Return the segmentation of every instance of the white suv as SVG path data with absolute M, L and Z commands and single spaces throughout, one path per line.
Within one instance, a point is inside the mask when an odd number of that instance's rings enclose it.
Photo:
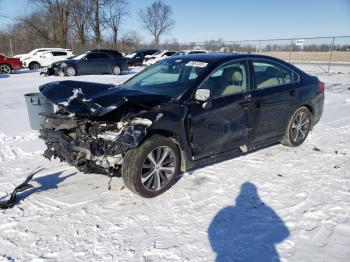
M 70 49 L 61 49 L 59 50 L 55 50 L 43 52 L 38 53 L 32 57 L 23 61 L 23 66 L 28 68 L 32 70 L 37 70 L 41 68 L 42 67 L 47 67 L 51 65 L 52 63 L 67 59 L 74 56 L 74 55 Z
M 68 49 L 60 48 L 37 48 L 39 49 L 35 49 L 30 52 L 26 54 L 23 54 L 15 55 L 14 58 L 19 58 L 23 63 L 23 60 L 28 59 L 40 53 L 47 52 L 47 51 L 60 50 L 66 50 Z

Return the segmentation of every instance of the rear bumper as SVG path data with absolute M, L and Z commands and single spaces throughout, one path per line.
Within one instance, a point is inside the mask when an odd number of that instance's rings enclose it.
M 13 70 L 19 70 L 23 68 L 21 64 L 14 64 L 16 65 L 12 65 Z
M 324 101 L 325 97 L 324 98 L 324 93 L 320 93 L 320 94 L 316 96 L 313 100 L 313 117 L 314 117 L 313 121 L 313 125 L 316 125 L 320 120 L 322 116 L 323 112 L 324 105 Z

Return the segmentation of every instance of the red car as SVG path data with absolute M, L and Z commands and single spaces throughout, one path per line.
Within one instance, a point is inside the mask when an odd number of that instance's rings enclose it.
M 15 58 L 11 58 L 1 55 L 0 56 L 0 74 L 6 74 L 10 73 L 13 70 L 18 70 L 22 68 L 22 64 L 20 60 L 21 59 Z

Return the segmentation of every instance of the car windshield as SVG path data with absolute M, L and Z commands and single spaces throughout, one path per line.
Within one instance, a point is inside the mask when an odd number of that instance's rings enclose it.
M 79 60 L 86 56 L 86 54 L 82 54 L 71 58 L 73 60 Z
M 158 55 L 162 53 L 163 52 L 165 52 L 161 50 L 156 52 L 151 56 L 153 56 Z
M 134 58 L 136 55 L 135 51 L 134 53 L 132 53 L 125 56 L 128 58 Z
M 163 95 L 175 98 L 179 96 L 193 84 L 196 80 L 207 68 L 208 64 L 204 62 L 183 60 L 181 59 L 166 59 L 168 60 L 163 60 L 147 68 L 123 84 L 122 88 L 141 91 L 141 92 L 154 94 Z

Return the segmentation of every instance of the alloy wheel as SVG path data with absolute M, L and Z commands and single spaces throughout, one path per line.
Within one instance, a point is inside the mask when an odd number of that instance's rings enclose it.
M 40 69 L 40 65 L 37 63 L 33 63 L 31 67 L 32 70 L 39 70 Z
M 4 64 L 0 65 L 0 73 L 4 74 L 8 74 L 12 71 L 11 70 L 10 66 L 6 65 L 7 64 Z
M 175 173 L 176 161 L 175 153 L 170 147 L 166 146 L 160 146 L 151 151 L 147 156 L 142 166 L 141 171 L 141 182 L 144 188 L 149 191 L 158 191 L 165 187 L 172 179 Z
M 67 69 L 66 67 L 66 72 L 67 76 L 75 76 L 76 72 L 74 68 L 72 67 L 68 67 Z
M 303 141 L 307 136 L 310 129 L 310 121 L 311 123 L 310 115 L 304 111 L 299 112 L 294 118 L 291 128 L 291 137 L 294 143 L 299 143 Z
M 121 72 L 121 70 L 119 66 L 114 66 L 112 69 L 112 73 L 115 75 L 119 75 Z

